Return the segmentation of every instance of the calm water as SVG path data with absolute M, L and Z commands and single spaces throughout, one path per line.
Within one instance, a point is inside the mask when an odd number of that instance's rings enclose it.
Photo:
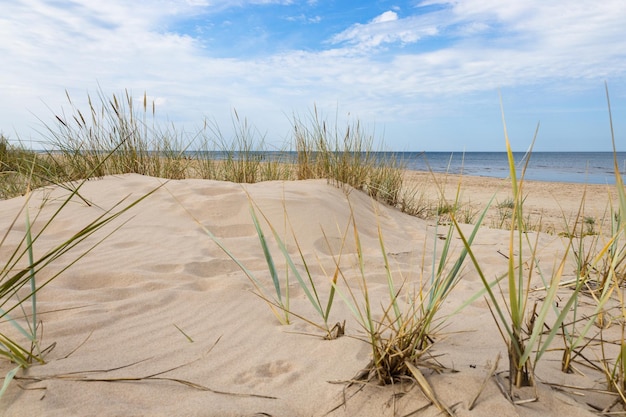
M 526 174 L 526 179 L 542 181 L 583 183 L 596 184 L 615 184 L 613 152 L 532 152 Z M 426 170 L 431 169 L 436 172 L 463 173 L 467 175 L 507 178 L 509 172 L 506 152 L 469 152 L 465 153 L 437 152 L 427 152 L 422 154 L 416 153 L 400 153 L 407 164 L 407 168 L 417 170 Z M 518 168 L 518 174 L 522 171 L 525 161 L 525 153 L 515 153 L 514 157 Z M 626 167 L 626 152 L 617 152 L 617 159 L 622 175 Z
M 615 184 L 613 152 L 532 152 L 526 174 L 526 179 L 541 181 L 598 184 Z M 507 156 L 506 152 L 460 152 L 456 153 L 448 152 L 381 152 L 377 154 L 382 158 L 388 157 L 392 154 L 403 161 L 406 165 L 407 169 L 425 171 L 431 169 L 435 172 L 504 178 L 508 177 L 509 171 Z M 287 161 L 296 159 L 296 152 L 282 152 L 262 151 L 257 154 L 262 159 Z M 621 174 L 625 175 L 626 165 L 626 152 L 617 152 L 617 160 Z M 525 161 L 525 153 L 513 153 L 518 169 L 518 175 L 521 174 Z M 218 152 L 204 153 L 209 158 L 221 159 L 226 157 L 228 153 Z M 237 158 L 236 151 L 233 156 Z

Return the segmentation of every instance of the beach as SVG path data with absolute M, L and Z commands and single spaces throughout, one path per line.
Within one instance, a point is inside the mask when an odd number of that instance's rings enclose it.
M 528 224 L 533 229 L 554 234 L 567 232 L 567 224 L 572 230 L 577 221 L 582 222 L 586 218 L 594 220 L 596 230 L 610 230 L 607 213 L 611 212 L 611 203 L 615 208 L 617 203 L 614 185 L 553 182 L 545 181 L 524 181 L 521 192 L 525 197 L 524 206 L 525 214 L 529 216 Z M 453 203 L 458 197 L 460 209 L 460 218 L 465 210 L 475 219 L 489 204 L 487 219 L 485 225 L 498 228 L 506 224 L 502 218 L 506 213 L 507 203 L 512 202 L 511 179 L 479 176 L 444 174 L 435 174 L 418 171 L 407 171 L 405 177 L 409 185 L 415 187 L 417 200 L 423 193 L 425 205 L 435 206 L 440 203 L 442 192 L 447 203 Z
M 450 222 L 413 216 L 376 202 L 362 192 L 329 184 L 326 180 L 278 181 L 244 184 L 199 179 L 167 180 L 131 174 L 88 180 L 33 246 L 39 256 L 122 200 L 128 201 L 154 193 L 84 242 L 84 249 L 110 235 L 38 293 L 38 314 L 42 324 L 41 347 L 54 346 L 45 354 L 46 362 L 19 372 L 0 401 L 0 414 L 7 416 L 378 416 L 442 416 L 442 412 L 409 377 L 386 386 L 354 379 L 372 358 L 365 331 L 350 306 L 347 287 L 351 287 L 360 303 L 359 277 L 366 276 L 372 314 L 379 319 L 389 307 L 389 275 L 403 299 L 427 286 L 445 239 L 450 239 L 451 263 L 464 246 L 456 231 L 448 238 Z M 476 296 L 483 286 L 472 263 L 467 258 L 458 283 L 439 310 L 428 355 L 441 366 L 438 373 L 424 366 L 420 369 L 440 401 L 457 416 L 591 416 L 615 402 L 600 371 L 577 361 L 574 374 L 561 372 L 562 341 L 558 338 L 535 366 L 536 386 L 516 389 L 511 400 L 504 395 L 497 381 L 507 385 L 507 347 L 484 296 Z M 594 228 L 591 238 L 606 232 L 610 200 L 615 198 L 611 186 L 528 181 L 523 188 L 529 235 L 543 273 L 550 277 L 565 254 L 576 224 Z M 485 275 L 491 280 L 507 271 L 510 231 L 505 226 L 511 181 L 492 178 L 410 172 L 404 176 L 428 208 L 457 199 L 468 220 L 475 220 L 491 199 L 491 207 L 471 246 Z M 337 264 L 342 271 L 328 323 L 345 323 L 345 335 L 328 341 L 318 326 L 321 319 L 292 273 L 282 295 L 289 300 L 289 324 L 281 324 L 252 281 L 206 231 L 210 232 L 273 295 L 273 290 L 266 260 L 250 210 L 252 203 L 283 283 L 287 268 L 270 223 L 301 271 L 305 259 L 322 300 L 328 297 Z M 25 203 L 25 196 L 0 201 L 0 230 L 11 230 L 0 249 L 4 258 L 25 234 L 22 218 L 11 225 Z M 58 186 L 35 190 L 28 203 L 35 229 L 60 206 L 70 191 Z M 538 273 L 532 276 L 529 300 L 541 302 L 545 295 Z M 603 330 L 603 339 L 618 340 L 621 328 L 617 322 Z M 42 280 L 68 265 L 63 257 L 45 269 Z M 570 256 L 563 269 L 563 282 L 574 277 L 575 262 Z M 599 364 L 599 346 L 592 342 L 584 356 Z M 581 316 L 594 311 L 590 296 L 579 305 Z M 0 372 L 5 374 L 14 366 L 3 359 Z M 469 236 L 474 226 L 462 223 L 461 230 Z M 572 289 L 563 288 L 559 296 L 566 300 Z M 19 337 L 5 322 L 3 332 Z M 613 354 L 617 346 L 608 345 L 607 354 Z M 588 335 L 596 336 L 600 330 L 594 327 Z M 584 211 L 578 215 L 584 195 Z

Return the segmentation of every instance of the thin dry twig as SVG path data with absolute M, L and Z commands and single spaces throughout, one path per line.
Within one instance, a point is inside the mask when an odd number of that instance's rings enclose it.
M 326 413 L 325 416 L 329 415 L 340 408 L 346 406 L 348 400 L 353 397 L 357 394 L 364 389 L 368 382 L 363 381 L 359 381 L 353 380 L 354 381 L 349 381 L 348 385 L 342 390 L 342 401 Z M 355 392 L 350 395 L 346 395 L 346 391 L 351 385 L 356 384 L 360 385 Z M 339 383 L 339 382 L 332 382 L 330 383 Z M 341 384 L 346 382 L 340 382 Z
M 60 380 L 78 382 L 130 382 L 155 381 L 165 381 L 174 382 L 197 390 L 210 392 L 215 394 L 242 397 L 249 397 L 267 399 L 277 399 L 277 397 L 255 394 L 236 393 L 214 389 L 200 384 L 178 378 L 160 376 L 162 375 L 190 365 L 195 362 L 202 359 L 206 354 L 210 353 L 215 346 L 220 341 L 221 335 L 203 356 L 192 361 L 184 364 L 148 375 L 136 377 L 114 377 L 110 378 L 100 377 L 89 377 L 86 375 L 100 374 L 104 374 L 129 368 L 136 365 L 150 360 L 151 358 L 145 359 L 113 368 L 97 370 L 78 371 L 61 374 L 34 376 L 14 376 L 16 380 L 30 381 L 34 383 L 51 380 Z
M 194 361 L 146 376 L 134 377 L 116 377 L 112 378 L 96 377 L 87 377 L 88 374 L 101 373 L 107 373 L 130 367 L 148 360 L 148 359 L 114 368 L 101 370 L 81 371 L 62 374 L 35 376 L 15 376 L 16 380 L 39 382 L 51 380 L 61 380 L 77 382 L 138 382 L 152 380 L 174 382 L 198 390 L 211 392 L 215 394 L 243 397 L 250 397 L 268 399 L 277 399 L 277 397 L 255 394 L 235 393 L 213 389 L 203 385 L 189 381 L 171 377 L 164 377 L 160 376 L 193 363 Z
M 478 391 L 472 401 L 469 404 L 467 409 L 471 411 L 474 407 L 476 402 L 481 394 L 485 388 L 487 383 L 492 377 L 495 373 L 496 370 L 498 366 L 501 355 L 499 351 L 498 354 L 493 365 L 492 366 L 489 372 L 483 381 Z
M 93 334 L 93 330 L 92 330 L 85 339 L 72 350 L 66 355 L 62 358 L 66 359 L 68 358 L 85 344 Z
M 61 380 L 77 382 L 138 382 L 150 380 L 165 381 L 174 382 L 197 390 L 210 392 L 216 394 L 243 397 L 250 397 L 268 399 L 277 399 L 277 397 L 255 394 L 248 394 L 223 391 L 210 388 L 206 386 L 189 381 L 177 378 L 153 376 L 131 377 L 103 378 L 90 378 L 84 377 L 84 374 L 76 373 L 72 375 L 64 374 L 35 377 L 15 377 L 16 380 L 29 380 L 34 382 L 38 382 L 50 380 Z M 163 373 L 171 371 L 166 369 Z
M 505 386 L 498 373 L 494 374 L 496 384 L 499 389 L 505 398 L 512 404 L 514 404 L 514 402 L 509 392 L 510 391 L 505 388 Z

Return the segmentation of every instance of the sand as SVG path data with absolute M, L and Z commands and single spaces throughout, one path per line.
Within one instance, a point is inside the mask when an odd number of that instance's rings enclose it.
M 572 230 L 578 218 L 578 228 L 581 221 L 593 219 L 595 231 L 610 231 L 610 225 L 606 220 L 610 218 L 607 214 L 611 208 L 610 204 L 616 204 L 615 186 L 611 185 L 561 183 L 534 181 L 525 181 L 521 192 L 525 197 L 524 206 L 525 220 L 530 229 L 556 234 L 566 232 L 568 227 Z M 441 193 L 449 204 L 453 203 L 458 196 L 460 209 L 457 217 L 461 218 L 469 216 L 476 219 L 492 200 L 484 225 L 494 228 L 501 228 L 509 226 L 505 217 L 507 204 L 512 198 L 510 179 L 501 179 L 488 177 L 433 174 L 427 172 L 407 171 L 406 178 L 409 184 L 413 184 L 413 192 L 418 200 L 422 197 L 422 207 L 435 206 L 441 203 Z
M 281 325 L 243 273 L 203 231 L 205 226 L 270 289 L 268 270 L 249 212 L 250 197 L 283 237 L 286 213 L 322 294 L 328 294 L 328 280 L 323 271 L 330 272 L 352 209 L 360 235 L 372 304 L 377 316 L 389 298 L 377 227 L 381 228 L 395 281 L 411 288 L 430 272 L 435 243 L 439 249 L 446 227 L 373 202 L 362 192 L 339 189 L 322 180 L 264 183 L 247 185 L 201 180 L 170 181 L 97 236 L 101 236 L 127 220 L 123 226 L 39 293 L 39 316 L 43 323 L 42 347 L 55 346 L 46 356 L 47 363 L 19 373 L 0 402 L 1 416 L 405 416 L 419 409 L 419 416 L 442 415 L 410 380 L 390 386 L 347 384 L 372 358 L 361 328 L 342 299 L 335 299 L 330 322 L 346 322 L 346 336 L 326 341 L 318 329 L 295 316 L 291 325 Z M 590 388 L 604 389 L 601 373 L 581 365 L 581 375 L 560 372 L 560 352 L 547 353 L 537 367 L 537 401 L 523 405 L 510 404 L 491 377 L 471 410 L 467 409 L 500 352 L 503 356 L 496 371 L 507 371 L 506 348 L 485 301 L 479 299 L 445 322 L 437 334 L 431 352 L 447 370 L 441 374 L 422 369 L 439 398 L 459 416 L 592 416 L 594 407 L 606 407 L 615 397 L 593 393 Z M 36 244 L 39 255 L 124 198 L 137 198 L 163 184 L 164 180 L 136 175 L 123 175 L 88 181 L 80 192 L 91 206 L 75 197 Z M 569 218 L 579 207 L 584 186 L 573 184 L 528 183 L 527 208 L 553 222 L 547 233 L 531 234 L 547 274 L 565 251 L 566 240 L 555 231 L 562 226 L 562 212 Z M 492 227 L 489 219 L 481 229 L 474 247 L 488 277 L 505 272 L 508 232 Z M 463 178 L 463 198 L 480 207 L 498 190 L 497 201 L 505 201 L 508 189 L 502 179 Z M 461 281 L 441 310 L 442 319 L 482 288 L 473 266 L 467 264 Z M 44 204 L 34 230 L 57 208 L 69 191 L 54 187 L 35 191 L 28 205 L 34 214 Z M 586 215 L 601 218 L 608 201 L 607 186 L 588 187 Z M 320 321 L 292 276 L 290 288 L 291 310 L 309 320 Z M 353 235 L 349 235 L 341 262 L 348 281 L 357 289 L 358 270 Z M 24 202 L 24 197 L 0 202 L 0 227 L 4 232 Z M 20 219 L 0 250 L 4 258 L 25 232 Z M 427 174 L 411 174 L 434 202 Z M 43 279 L 69 262 L 67 257 L 50 266 L 38 279 Z M 278 269 L 283 274 L 284 264 L 274 243 Z M 0 369 L 3 375 L 13 366 L 2 359 Z M 286 238 L 290 252 L 297 255 L 293 238 Z M 11 326 L 2 322 L 0 329 L 13 335 Z M 455 236 L 451 246 L 460 251 L 461 241 Z M 455 189 L 455 179 L 451 177 L 447 191 Z M 566 276 L 572 277 L 572 262 L 566 267 Z M 556 388 L 551 384 L 562 384 L 578 388 Z M 529 397 L 529 388 L 516 393 Z M 541 298 L 539 290 L 530 299 Z

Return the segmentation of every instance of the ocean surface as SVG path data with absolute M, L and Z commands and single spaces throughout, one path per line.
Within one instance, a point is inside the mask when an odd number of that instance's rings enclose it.
M 529 180 L 569 183 L 605 184 L 615 184 L 614 163 L 614 156 L 612 152 L 533 152 L 528 163 L 525 178 Z M 438 173 L 445 173 L 504 178 L 509 177 L 509 166 L 506 152 L 373 152 L 381 159 L 388 158 L 393 155 L 398 160 L 402 161 L 406 168 L 410 170 L 427 171 L 431 170 Z M 261 151 L 256 153 L 261 159 L 270 160 L 279 160 L 284 162 L 295 161 L 297 153 L 286 151 Z M 514 157 L 519 178 L 525 166 L 527 155 L 522 152 L 515 152 Z M 618 152 L 616 155 L 620 173 L 624 176 L 626 172 L 626 152 Z M 218 151 L 214 152 L 203 152 L 208 158 L 222 159 L 227 157 L 228 153 Z M 229 156 L 238 158 L 237 151 Z
M 525 178 L 529 180 L 568 183 L 606 184 L 615 184 L 614 157 L 612 152 L 534 152 L 530 155 L 526 171 Z M 407 169 L 412 170 L 445 173 L 505 178 L 509 176 L 508 158 L 505 152 L 372 152 L 383 160 L 392 157 L 402 162 Z M 248 157 L 252 154 L 260 159 L 285 162 L 295 162 L 298 153 L 291 151 L 249 151 Z M 236 159 L 240 156 L 238 152 L 212 151 L 187 151 L 186 154 L 218 160 L 232 157 Z M 527 154 L 523 152 L 514 152 L 518 178 L 521 174 L 527 161 Z M 626 152 L 617 152 L 616 156 L 620 173 L 626 181 Z
M 606 184 L 615 184 L 614 161 L 614 156 L 612 152 L 533 152 L 528 162 L 525 178 L 529 180 L 571 183 Z M 506 152 L 473 152 L 459 153 L 445 152 L 402 152 L 396 154 L 406 163 L 407 169 L 418 170 L 428 170 L 475 176 L 485 176 L 501 178 L 506 178 L 509 174 L 508 160 Z M 520 175 L 526 163 L 526 153 L 514 153 L 514 158 Z M 618 152 L 616 156 L 620 172 L 624 176 L 626 168 L 626 152 Z

